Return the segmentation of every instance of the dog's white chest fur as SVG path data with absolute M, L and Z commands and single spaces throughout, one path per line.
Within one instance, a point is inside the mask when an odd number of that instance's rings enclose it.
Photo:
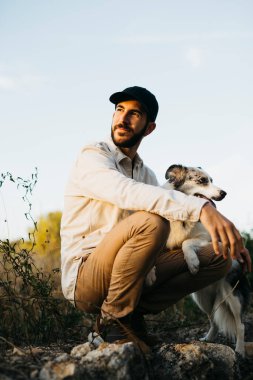
M 201 223 L 192 222 L 186 221 L 188 222 L 176 221 L 170 221 L 170 228 L 169 237 L 166 245 L 168 249 L 172 249 L 182 247 L 183 242 L 188 239 L 196 238 L 203 239 L 209 241 L 210 241 L 210 237 L 207 231 L 206 231 Z

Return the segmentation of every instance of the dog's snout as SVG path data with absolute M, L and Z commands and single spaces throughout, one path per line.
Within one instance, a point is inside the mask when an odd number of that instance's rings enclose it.
M 227 194 L 224 190 L 220 190 L 220 196 L 222 200 Z

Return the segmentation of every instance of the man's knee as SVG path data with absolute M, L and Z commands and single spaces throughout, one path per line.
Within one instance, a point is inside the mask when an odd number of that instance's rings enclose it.
M 152 213 L 144 211 L 138 212 L 142 225 L 142 227 L 143 225 L 150 234 L 151 232 L 154 239 L 158 238 L 162 240 L 166 240 L 168 238 L 169 230 L 169 222 L 164 218 L 159 215 Z

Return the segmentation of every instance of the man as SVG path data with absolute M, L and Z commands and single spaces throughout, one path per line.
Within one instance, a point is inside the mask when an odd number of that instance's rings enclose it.
M 150 338 L 145 329 L 143 315 L 162 311 L 186 295 L 198 290 L 223 277 L 230 268 L 231 258 L 237 258 L 248 271 L 251 267 L 249 252 L 243 247 L 242 238 L 234 225 L 222 215 L 206 200 L 159 187 L 154 173 L 144 165 L 136 151 L 144 137 L 152 133 L 156 127 L 155 121 L 158 111 L 158 104 L 154 95 L 143 87 L 134 86 L 113 94 L 109 99 L 115 106 L 111 130 L 111 139 L 87 146 L 81 150 L 70 176 L 65 193 L 65 203 L 61 227 L 62 247 L 62 286 L 65 297 L 75 303 L 76 307 L 84 311 L 99 314 L 96 330 L 101 339 L 111 342 L 121 339 L 150 343 Z M 168 236 L 170 219 L 201 221 L 211 235 L 212 243 L 198 252 L 200 263 L 199 272 L 193 276 L 188 269 L 180 249 L 172 252 L 166 251 L 165 247 Z M 145 286 L 145 277 L 154 265 L 156 266 L 156 282 L 150 287 Z

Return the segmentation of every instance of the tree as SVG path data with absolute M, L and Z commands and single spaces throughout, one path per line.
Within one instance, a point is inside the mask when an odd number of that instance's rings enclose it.
M 35 227 L 28 230 L 28 232 L 31 240 L 23 242 L 22 246 L 27 249 L 31 251 L 34 260 L 36 264 L 43 268 L 45 271 L 49 272 L 53 269 L 60 267 L 60 226 L 62 213 L 59 211 L 54 211 L 40 217 Z

